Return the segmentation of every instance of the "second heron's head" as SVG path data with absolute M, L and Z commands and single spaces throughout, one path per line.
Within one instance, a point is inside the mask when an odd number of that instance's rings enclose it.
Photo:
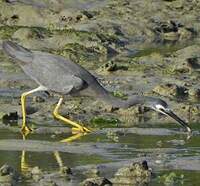
M 158 112 L 168 116 L 174 119 L 175 120 L 184 127 L 185 127 L 188 132 L 191 132 L 191 129 L 188 124 L 174 113 L 169 107 L 167 103 L 163 100 L 158 98 L 148 97 L 147 102 L 146 100 L 145 106 L 149 107 Z

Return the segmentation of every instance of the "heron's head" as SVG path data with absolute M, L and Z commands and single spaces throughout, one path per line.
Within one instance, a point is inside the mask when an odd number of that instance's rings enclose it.
M 187 129 L 188 132 L 191 132 L 191 129 L 186 122 L 179 117 L 171 110 L 166 102 L 160 99 L 154 98 L 149 98 L 148 102 L 149 104 L 148 106 L 154 110 L 158 112 L 168 116 L 172 118 L 178 122 L 180 124 Z

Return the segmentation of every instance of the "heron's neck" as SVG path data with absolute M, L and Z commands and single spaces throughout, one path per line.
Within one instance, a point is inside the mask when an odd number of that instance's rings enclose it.
M 144 104 L 148 98 L 148 97 L 141 96 L 135 95 L 130 97 L 126 100 L 121 99 L 112 95 L 112 94 L 99 84 L 99 86 L 94 86 L 93 90 L 95 91 L 97 97 L 113 106 L 115 108 L 128 108 L 135 105 L 140 104 Z
M 121 99 L 112 95 L 112 94 L 108 92 L 108 95 L 103 97 L 102 96 L 102 100 L 103 100 L 107 102 L 113 106 L 113 107 L 118 108 L 128 108 L 132 106 L 140 104 L 144 104 L 145 103 L 145 99 L 146 97 L 135 95 L 130 97 L 126 100 Z

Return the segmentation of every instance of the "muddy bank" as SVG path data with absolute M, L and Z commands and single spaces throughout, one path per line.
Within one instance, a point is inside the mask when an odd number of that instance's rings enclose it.
M 171 107 L 182 117 L 191 122 L 197 122 L 199 118 L 199 90 L 198 86 L 200 65 L 199 60 L 200 47 L 199 46 L 199 23 L 197 20 L 198 16 L 199 2 L 176 1 L 144 2 L 139 1 L 129 2 L 125 0 L 118 2 L 112 0 L 99 2 L 94 0 L 89 3 L 85 1 L 75 3 L 72 1 L 52 1 L 50 4 L 47 0 L 39 3 L 35 1 L 2 1 L 0 5 L 1 13 L 0 40 L 12 39 L 30 49 L 46 51 L 64 56 L 82 65 L 89 70 L 111 91 L 118 96 L 134 94 L 139 94 L 159 96 L 169 102 Z M 159 119 L 156 114 L 152 112 L 142 112 L 140 107 L 112 112 L 111 108 L 94 99 L 88 98 L 67 98 L 66 103 L 63 107 L 63 113 L 71 118 L 90 125 L 92 123 L 96 125 L 95 121 L 105 118 L 101 123 L 108 123 L 111 119 L 111 124 L 116 125 L 125 124 L 130 126 L 134 123 L 138 123 L 142 120 L 140 116 L 144 114 L 144 120 L 152 124 Z M 37 85 L 22 73 L 19 67 L 13 64 L 9 58 L 1 52 L 1 64 L 0 83 L 1 87 L 0 96 L 3 98 L 7 96 L 3 91 L 7 89 L 17 93 L 16 98 L 13 102 L 18 104 L 18 98 L 22 92 L 37 86 Z M 39 118 L 35 122 L 39 123 L 44 120 L 51 122 L 52 118 L 50 113 L 58 98 L 51 95 L 49 102 L 49 97 L 44 99 L 43 103 L 36 103 L 31 98 L 28 104 L 32 105 L 35 114 L 29 116 L 31 118 Z M 8 114 L 10 110 L 17 111 L 20 119 L 20 110 L 13 106 L 8 109 L 2 109 L 3 113 Z M 162 118 L 162 122 L 171 122 L 170 118 Z M 1 99 L 2 105 L 10 101 Z M 100 119 L 92 117 L 96 114 Z
M 47 0 L 42 2 L 17 0 L 13 1 L 6 1 L 2 0 L 0 6 L 1 10 L 1 20 L 0 35 L 1 41 L 7 39 L 12 39 L 31 49 L 47 51 L 65 56 L 82 65 L 88 69 L 97 76 L 102 83 L 117 96 L 122 98 L 132 94 L 139 94 L 159 96 L 168 101 L 173 109 L 181 116 L 192 122 L 198 121 L 199 115 L 199 90 L 198 86 L 199 76 L 199 28 L 198 15 L 199 3 L 194 1 L 190 2 L 186 1 L 174 1 L 146 2 L 136 1 L 132 2 L 124 1 L 117 2 L 112 0 L 98 2 L 94 0 L 89 3 L 85 1 L 67 1 L 69 2 L 53 0 L 50 4 Z M 66 103 L 63 107 L 63 113 L 67 116 L 86 123 L 97 125 L 102 122 L 112 125 L 117 125 L 129 123 L 128 125 L 142 121 L 152 123 L 158 120 L 157 115 L 139 107 L 133 109 L 114 111 L 108 106 L 103 104 L 99 101 L 89 98 L 67 98 Z M 1 52 L 1 65 L 0 81 L 1 89 L 0 93 L 2 105 L 2 115 L 17 111 L 20 119 L 21 118 L 19 98 L 21 93 L 37 85 L 21 72 L 20 68 L 12 63 L 10 59 Z M 28 100 L 28 105 L 33 105 L 32 114 L 28 118 L 34 118 L 38 124 L 44 120 L 48 122 L 52 122 L 51 111 L 59 98 L 51 94 L 48 98 L 40 94 L 35 97 Z M 172 122 L 167 118 L 161 118 L 162 122 Z M 15 97 L 11 101 L 10 97 Z M 146 117 L 139 117 L 142 115 Z

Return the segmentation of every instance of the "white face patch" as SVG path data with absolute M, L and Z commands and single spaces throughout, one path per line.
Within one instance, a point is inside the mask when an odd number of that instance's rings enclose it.
M 156 107 L 156 109 L 160 110 L 161 109 L 165 110 L 166 108 L 165 109 L 162 105 L 158 104 L 154 106 Z
M 168 108 L 166 108 L 159 104 L 158 104 L 156 105 L 155 106 L 155 110 L 165 115 L 168 115 L 166 113 L 161 110 L 168 110 Z

